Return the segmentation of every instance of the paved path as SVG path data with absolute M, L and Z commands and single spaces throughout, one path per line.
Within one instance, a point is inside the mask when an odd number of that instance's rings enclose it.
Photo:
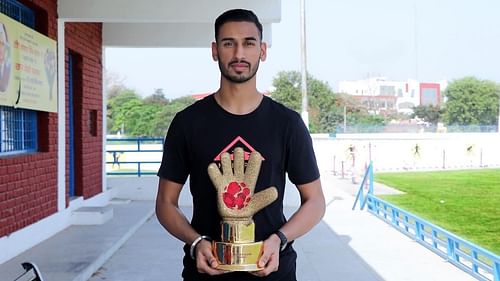
M 302 281 L 359 280 L 365 281 L 378 280 L 400 281 L 445 280 L 475 280 L 471 276 L 450 264 L 379 219 L 365 211 L 351 211 L 357 186 L 349 182 L 324 173 L 322 180 L 328 206 L 324 220 L 309 233 L 294 243 L 299 256 L 297 278 Z M 22 272 L 20 263 L 27 260 L 37 263 L 46 281 L 91 281 L 114 280 L 118 281 L 165 280 L 180 280 L 182 245 L 179 241 L 172 237 L 161 227 L 153 213 L 154 201 L 134 201 L 128 204 L 114 205 L 114 218 L 106 224 L 99 226 L 72 226 L 42 243 L 0 266 L 0 281 L 11 281 Z M 191 209 L 187 206 L 184 211 L 189 214 Z M 294 209 L 287 209 L 288 214 L 292 213 Z

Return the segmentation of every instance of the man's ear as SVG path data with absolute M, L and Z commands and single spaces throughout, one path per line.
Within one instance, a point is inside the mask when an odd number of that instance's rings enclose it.
M 267 44 L 266 42 L 262 42 L 260 46 L 261 49 L 260 54 L 260 59 L 261 61 L 265 61 L 267 56 Z
M 214 43 L 213 41 L 211 45 L 212 53 L 212 57 L 214 61 L 218 61 L 218 53 L 217 48 L 217 44 L 214 40 Z

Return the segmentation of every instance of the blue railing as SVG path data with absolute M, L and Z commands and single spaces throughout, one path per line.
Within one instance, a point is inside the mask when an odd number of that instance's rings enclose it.
M 359 201 L 361 211 L 367 205 L 367 210 L 424 246 L 479 280 L 490 281 L 500 281 L 500 257 L 483 248 L 476 245 L 417 216 L 401 209 L 377 197 L 373 193 L 373 164 L 370 163 L 361 184 L 353 206 L 353 211 Z
M 164 138 L 107 138 L 106 149 L 107 164 L 106 171 L 107 175 L 136 175 L 140 177 L 143 175 L 156 175 L 158 168 L 161 163 L 162 154 L 163 150 Z

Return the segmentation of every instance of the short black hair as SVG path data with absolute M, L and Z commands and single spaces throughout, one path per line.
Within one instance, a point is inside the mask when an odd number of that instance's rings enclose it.
M 219 33 L 220 27 L 224 24 L 228 22 L 250 22 L 255 24 L 259 31 L 260 40 L 262 41 L 263 33 L 263 27 L 255 13 L 249 10 L 241 9 L 232 9 L 225 12 L 218 16 L 215 22 L 215 40 L 217 40 Z

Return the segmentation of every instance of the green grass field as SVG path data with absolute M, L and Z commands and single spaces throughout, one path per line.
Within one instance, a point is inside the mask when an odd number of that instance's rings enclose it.
M 380 197 L 443 228 L 496 254 L 500 254 L 500 169 L 483 169 L 481 170 L 441 171 L 431 172 L 380 173 L 375 173 L 375 181 L 393 187 L 406 193 L 402 195 L 386 195 Z

